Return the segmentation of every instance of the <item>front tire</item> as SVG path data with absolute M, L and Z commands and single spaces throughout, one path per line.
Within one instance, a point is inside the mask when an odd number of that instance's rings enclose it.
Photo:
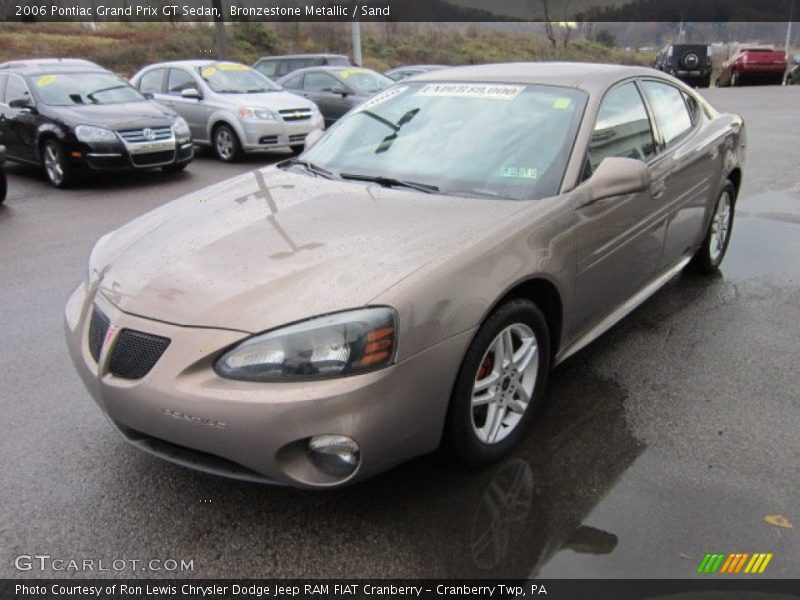
M 42 144 L 41 149 L 41 160 L 48 180 L 54 187 L 63 189 L 69 186 L 72 181 L 70 169 L 66 161 L 66 157 L 62 145 L 55 139 L 49 139 Z
M 225 162 L 234 162 L 241 158 L 242 152 L 241 144 L 237 135 L 231 126 L 225 124 L 221 124 L 214 129 L 213 142 L 213 147 L 217 158 Z
M 445 435 L 450 446 L 464 463 L 475 466 L 493 463 L 503 458 L 517 445 L 541 400 L 550 366 L 550 339 L 547 323 L 540 309 L 530 300 L 516 299 L 508 302 L 497 309 L 480 328 L 467 352 L 459 372 L 450 402 Z
M 731 75 L 731 81 L 730 83 L 731 87 L 740 87 L 742 84 L 742 77 L 740 73 L 738 71 L 734 70 Z
M 691 265 L 695 271 L 711 275 L 717 271 L 725 256 L 730 240 L 734 217 L 734 208 L 736 192 L 735 187 L 732 182 L 727 180 L 719 196 L 706 235 L 700 248 L 693 258 Z
M 7 194 L 7 178 L 4 172 L 0 171 L 0 205 L 5 201 Z M 2 169 L 2 166 L 0 166 L 0 169 Z

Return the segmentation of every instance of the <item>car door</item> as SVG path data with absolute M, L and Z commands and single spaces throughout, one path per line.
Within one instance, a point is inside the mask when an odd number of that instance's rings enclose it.
M 183 90 L 194 89 L 202 96 L 202 87 L 198 78 L 192 73 L 182 68 L 171 67 L 168 71 L 166 89 L 163 102 L 183 117 L 189 125 L 193 139 L 198 140 L 207 140 L 207 123 L 211 109 L 202 97 L 187 98 L 182 96 Z
M 665 219 L 649 189 L 638 193 L 592 201 L 587 199 L 577 206 L 576 257 L 575 333 L 585 332 L 633 296 L 654 277 L 663 244 Z M 588 150 L 584 179 L 589 178 L 605 157 L 618 156 L 637 159 L 650 163 L 656 156 L 656 142 L 653 127 L 643 98 L 635 81 L 627 81 L 613 88 L 606 94 L 599 108 Z
M 39 160 L 36 144 L 36 135 L 37 117 L 34 110 L 27 108 L 12 108 L 9 104 L 15 100 L 26 99 L 32 103 L 34 101 L 27 84 L 21 76 L 10 72 L 6 81 L 2 112 L 2 124 L 1 124 L 3 143 L 6 147 L 8 156 L 26 160 L 35 161 Z
M 330 90 L 339 89 L 348 89 L 345 85 L 327 72 L 319 71 L 307 71 L 305 75 L 303 85 L 303 95 L 317 104 L 325 119 L 326 125 L 333 123 L 350 110 L 351 106 L 348 98 L 340 93 L 336 93 Z
M 664 247 L 658 268 L 663 269 L 692 254 L 702 235 L 707 208 L 716 192 L 712 187 L 713 178 L 708 175 L 720 172 L 723 157 L 720 151 L 721 138 L 713 139 L 704 138 L 700 133 L 703 121 L 703 115 L 699 105 L 692 95 L 672 84 L 658 80 L 644 79 L 641 84 L 656 126 L 660 154 L 651 166 L 656 208 L 665 212 L 667 221 Z

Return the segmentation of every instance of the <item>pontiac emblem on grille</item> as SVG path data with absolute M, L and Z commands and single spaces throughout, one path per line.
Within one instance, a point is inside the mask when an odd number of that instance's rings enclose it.
M 156 139 L 156 133 L 150 128 L 145 128 L 142 130 L 142 134 L 145 139 L 149 141 L 152 141 Z

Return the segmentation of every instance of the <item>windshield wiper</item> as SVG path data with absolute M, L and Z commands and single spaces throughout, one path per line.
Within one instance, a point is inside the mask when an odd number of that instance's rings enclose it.
M 340 176 L 343 179 L 372 182 L 385 187 L 403 187 L 426 193 L 435 193 L 440 191 L 438 186 L 410 181 L 402 180 L 384 176 L 376 176 L 356 174 L 349 174 L 341 173 Z
M 334 173 L 311 162 L 302 160 L 296 158 L 292 158 L 282 162 L 277 166 L 281 167 L 295 165 L 301 166 L 311 173 L 328 179 L 335 179 Z

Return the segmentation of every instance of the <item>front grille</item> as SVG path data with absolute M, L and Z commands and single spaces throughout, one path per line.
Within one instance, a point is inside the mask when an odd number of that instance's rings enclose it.
M 120 333 L 112 351 L 108 369 L 112 375 L 125 379 L 141 379 L 150 371 L 170 344 L 170 339 L 129 329 L 123 329 Z
M 147 166 L 151 166 L 170 163 L 175 159 L 175 149 L 166 151 L 147 153 L 135 154 L 131 154 L 131 160 L 134 165 L 138 167 Z
M 297 135 L 291 135 L 289 136 L 289 140 L 290 144 L 299 143 L 305 142 L 306 134 L 299 134 Z
M 297 109 L 287 109 L 279 111 L 281 118 L 285 121 L 297 121 L 310 119 L 312 115 L 311 109 L 307 108 L 301 108 Z
M 110 324 L 110 320 L 101 312 L 95 307 L 91 315 L 88 334 L 88 344 L 91 356 L 98 363 L 104 340 Z
M 153 127 L 151 128 L 143 128 L 117 131 L 123 140 L 129 143 L 139 143 L 150 142 L 169 139 L 172 137 L 172 131 L 171 127 Z M 144 129 L 150 129 L 156 136 L 152 138 L 144 136 Z

